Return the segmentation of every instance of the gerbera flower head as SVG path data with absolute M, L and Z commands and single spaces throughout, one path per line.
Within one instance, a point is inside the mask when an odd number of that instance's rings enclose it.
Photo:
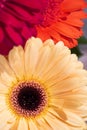
M 6 58 L 0 54 L 0 130 L 23 130 L 21 129 L 28 130 L 64 130 L 64 129 L 69 130 L 81 130 L 85 127 L 85 123 L 82 119 L 82 115 L 87 111 L 86 103 L 87 105 L 87 72 L 83 68 L 83 64 L 77 60 L 76 55 L 70 54 L 70 50 L 66 47 L 64 45 L 61 41 L 55 45 L 53 41 L 49 39 L 43 43 L 39 38 L 32 38 L 26 42 L 24 50 L 21 46 L 15 47 L 10 51 L 8 57 Z
M 37 25 L 37 36 L 44 40 L 49 39 L 47 38 L 52 38 L 55 42 L 55 43 L 61 40 L 65 43 L 64 44 L 70 48 L 72 48 L 76 46 L 77 44 L 77 40 L 75 39 L 77 39 L 81 36 L 82 36 L 83 33 L 81 28 L 82 28 L 84 23 L 83 23 L 82 19 L 85 18 L 87 18 L 87 14 L 85 14 L 83 10 L 87 5 L 84 0 L 73 0 L 75 1 L 71 0 L 72 1 L 68 0 L 48 0 L 48 3 L 45 10 L 43 14 L 44 18 L 43 19 L 42 24 Z
M 42 12 L 44 10 L 45 6 L 46 3 L 42 0 L 31 0 L 33 1 L 27 0 L 0 0 L 0 53 L 3 54 L 7 55 L 8 51 L 14 46 L 12 45 L 21 45 L 23 46 L 26 40 L 27 39 L 32 36 L 36 36 L 36 30 L 34 26 L 40 24 L 40 23 L 42 20 L 43 19 Z

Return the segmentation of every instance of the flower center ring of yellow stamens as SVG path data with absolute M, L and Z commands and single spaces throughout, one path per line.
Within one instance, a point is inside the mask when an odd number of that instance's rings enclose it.
M 8 101 L 9 107 L 13 112 L 19 116 L 26 117 L 34 117 L 43 111 L 46 106 L 48 102 L 48 99 L 47 94 L 45 90 L 40 84 L 33 81 L 29 82 L 24 82 L 20 83 L 15 87 L 11 88 L 11 90 L 9 92 L 7 97 Z

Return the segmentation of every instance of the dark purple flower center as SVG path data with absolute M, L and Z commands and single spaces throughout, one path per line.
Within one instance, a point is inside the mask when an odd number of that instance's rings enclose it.
M 32 111 L 38 108 L 38 107 L 41 103 L 43 100 L 42 95 L 40 89 L 34 88 L 32 86 L 29 86 L 25 87 L 19 90 L 21 91 L 19 92 L 17 101 L 19 105 L 20 105 L 22 109 L 28 110 L 32 110 Z
M 47 103 L 47 97 L 46 93 L 40 84 L 33 82 L 28 82 L 30 83 L 23 82 L 25 83 L 22 83 L 12 89 L 10 94 L 9 103 L 13 110 L 14 111 L 19 115 L 26 116 L 35 116 L 41 112 L 43 110 Z

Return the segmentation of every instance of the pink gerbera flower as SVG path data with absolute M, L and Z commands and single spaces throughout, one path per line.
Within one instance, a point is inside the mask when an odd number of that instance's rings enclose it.
M 45 2 L 44 2 L 40 0 L 31 0 L 33 1 L 27 0 L 0 0 L 0 53 L 5 54 L 7 54 L 9 50 L 14 46 L 12 45 L 19 45 L 19 44 L 23 46 L 23 44 L 25 40 L 33 35 L 34 36 L 36 35 L 36 31 L 35 26 L 36 25 L 40 24 L 41 21 L 43 16 L 41 15 L 44 7 L 45 7 Z

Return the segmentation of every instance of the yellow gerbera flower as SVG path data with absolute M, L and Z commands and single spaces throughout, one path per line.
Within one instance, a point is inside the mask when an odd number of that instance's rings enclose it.
M 83 68 L 82 63 L 78 61 L 76 55 L 70 54 L 70 50 L 66 47 L 65 47 L 61 41 L 57 44 L 55 46 L 53 40 L 48 40 L 43 43 L 39 38 L 32 38 L 28 40 L 24 49 L 21 46 L 15 47 L 10 51 L 8 57 L 6 58 L 0 54 L 0 130 L 82 130 L 85 128 L 85 124 L 81 116 L 84 114 L 87 109 L 85 108 L 87 101 L 87 72 Z

